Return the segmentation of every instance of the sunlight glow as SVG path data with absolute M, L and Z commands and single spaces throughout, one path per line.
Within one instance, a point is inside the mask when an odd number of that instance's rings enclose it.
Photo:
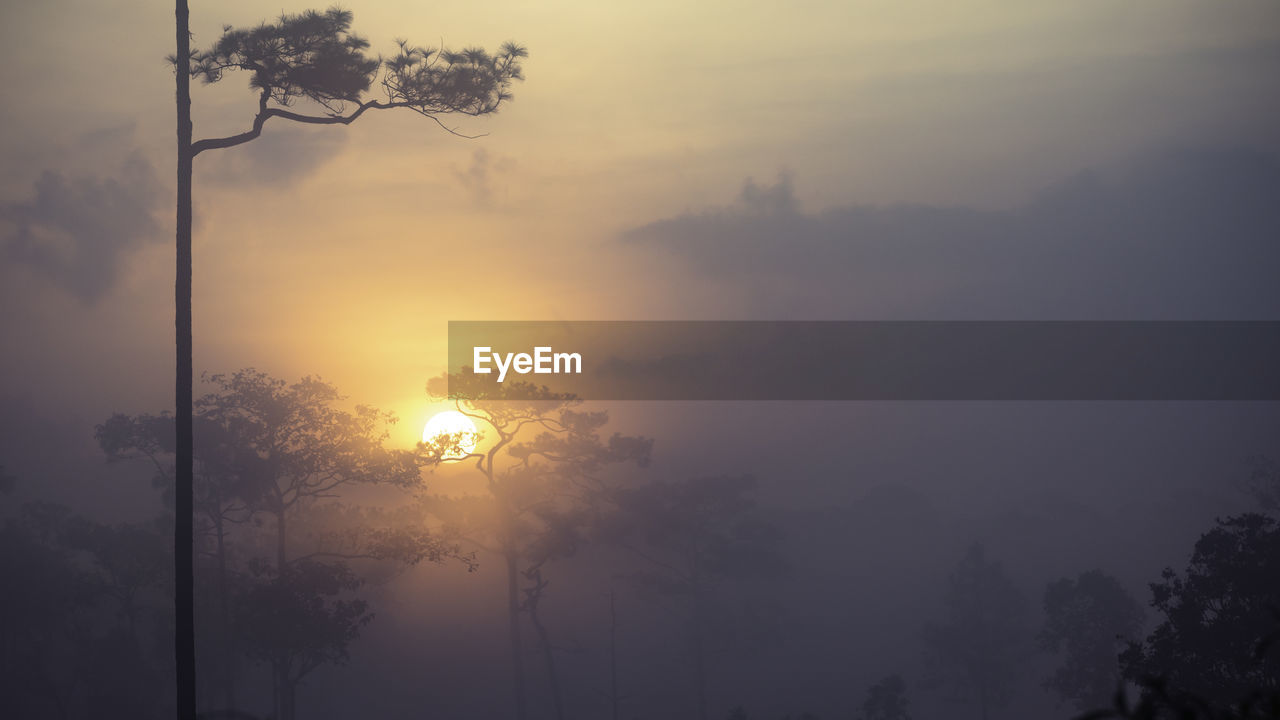
M 436 414 L 430 418 L 423 429 L 422 442 L 429 443 L 456 435 L 458 439 L 457 445 L 459 452 L 453 455 L 446 456 L 445 459 L 459 459 L 475 450 L 478 437 L 478 431 L 475 425 L 469 417 L 455 410 L 448 410 Z

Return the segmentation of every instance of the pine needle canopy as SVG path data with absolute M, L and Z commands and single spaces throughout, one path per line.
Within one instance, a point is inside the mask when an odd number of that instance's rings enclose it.
M 220 80 L 226 70 L 243 70 L 251 72 L 251 87 L 264 91 L 277 103 L 288 106 L 296 97 L 306 97 L 326 105 L 347 101 L 358 101 L 361 94 L 369 89 L 380 62 L 363 54 L 369 46 L 368 41 L 350 32 L 353 13 L 332 7 L 323 13 L 311 10 L 295 15 L 282 15 L 276 23 L 264 23 L 252 29 L 236 29 L 226 25 L 223 35 L 211 49 L 193 54 L 192 75 L 210 83 Z
M 524 80 L 520 60 L 527 56 L 527 50 L 514 43 L 505 43 L 495 55 L 478 48 L 469 48 L 459 52 L 410 46 L 405 41 L 398 41 L 400 52 L 384 63 L 386 70 L 382 83 L 390 102 L 401 102 L 425 112 L 452 112 L 478 116 L 495 112 L 503 101 L 511 99 L 510 86 L 513 80 Z
M 384 107 L 408 107 L 426 115 L 458 113 L 476 116 L 494 113 L 502 102 L 511 99 L 510 83 L 523 78 L 520 60 L 527 56 L 527 50 L 513 43 L 504 44 L 496 54 L 474 47 L 458 52 L 414 46 L 398 40 L 399 53 L 388 59 L 365 55 L 370 42 L 351 32 L 352 12 L 335 7 L 322 12 L 313 10 L 293 15 L 283 14 L 275 23 L 264 23 L 248 30 L 224 26 L 224 34 L 210 49 L 192 53 L 191 74 L 207 83 L 218 82 L 229 69 L 251 72 L 250 86 L 260 91 L 263 108 L 268 100 L 287 107 L 300 97 L 317 102 L 332 114 L 342 114 L 344 102 L 364 103 L 363 97 L 382 71 L 381 85 L 386 96 Z

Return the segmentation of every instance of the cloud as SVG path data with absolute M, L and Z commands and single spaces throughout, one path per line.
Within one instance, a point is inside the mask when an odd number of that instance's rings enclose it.
M 494 192 L 493 183 L 495 176 L 503 174 L 513 167 L 513 161 L 504 157 L 494 161 L 482 147 L 473 151 L 470 165 L 464 171 L 454 167 L 453 175 L 469 194 L 477 207 L 487 208 L 492 205 Z
M 349 134 L 346 127 L 308 127 L 282 122 L 273 126 L 268 124 L 260 137 L 244 145 L 202 153 L 195 164 L 202 180 L 235 186 L 258 185 L 282 186 L 290 184 L 315 171 L 340 155 L 349 140 Z
M 131 250 L 162 239 L 162 231 L 153 215 L 167 197 L 150 164 L 141 152 L 135 150 L 127 156 L 116 173 L 110 176 L 89 175 L 69 177 L 58 171 L 47 170 L 34 182 L 31 198 L 26 201 L 0 206 L 0 222 L 8 226 L 0 237 L 0 246 L 7 261 L 29 267 L 87 303 L 97 300 L 109 290 L 116 280 L 123 260 Z
M 736 202 L 728 206 L 656 221 L 623 233 L 624 241 L 671 255 L 698 273 L 704 281 L 744 296 L 751 316 L 763 318 L 1185 319 L 1280 318 L 1280 194 L 1280 157 L 1252 150 L 1196 149 L 1151 154 L 1121 169 L 1085 172 L 1043 191 L 1017 210 L 995 211 L 958 207 L 849 205 L 810 214 L 801 210 L 789 176 L 763 187 L 748 179 Z

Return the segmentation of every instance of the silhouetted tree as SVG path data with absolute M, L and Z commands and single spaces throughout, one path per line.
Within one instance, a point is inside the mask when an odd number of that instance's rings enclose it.
M 428 384 L 428 393 L 439 399 L 454 394 L 456 409 L 478 424 L 479 438 L 465 438 L 458 434 L 436 438 L 420 446 L 420 452 L 432 462 L 473 462 L 486 481 L 487 494 L 458 498 L 430 497 L 430 512 L 444 522 L 450 533 L 459 534 L 480 549 L 503 557 L 507 576 L 509 634 L 516 718 L 527 717 L 521 614 L 528 614 L 537 634 L 557 717 L 563 717 L 563 706 L 549 632 L 537 612 L 549 583 L 542 571 L 549 562 L 572 555 L 587 538 L 606 488 L 604 474 L 608 467 L 626 463 L 647 466 L 653 441 L 617 433 L 603 439 L 599 433 L 608 422 L 607 412 L 578 412 L 579 399 L 525 383 L 507 382 L 497 391 L 475 384 L 471 373 L 433 378 Z M 470 454 L 462 448 L 476 440 L 485 441 Z
M 1183 576 L 1166 567 L 1161 582 L 1151 584 L 1152 604 L 1164 619 L 1144 642 L 1132 644 L 1121 657 L 1125 675 L 1133 681 L 1158 679 L 1172 697 L 1196 698 L 1221 711 L 1258 693 L 1274 695 L 1280 688 L 1280 654 L 1268 652 L 1280 621 L 1280 527 L 1275 519 L 1259 514 L 1247 514 L 1221 520 L 1198 540 Z
M 172 559 L 162 538 L 171 531 L 171 519 L 166 516 L 148 524 L 102 525 L 77 516 L 69 519 L 61 530 L 63 543 L 66 547 L 83 552 L 91 558 L 100 592 L 112 601 L 120 618 L 124 620 L 129 632 L 129 643 L 139 657 L 143 654 L 141 632 L 145 615 L 152 604 L 140 597 L 148 592 L 168 589 L 172 579 L 167 566 Z
M 194 576 L 192 535 L 193 433 L 191 424 L 193 395 L 191 295 L 192 181 L 194 158 L 203 151 L 231 147 L 258 138 L 266 122 L 274 117 L 309 124 L 349 124 L 368 110 L 407 108 L 445 127 L 439 116 L 453 114 L 480 116 L 494 113 L 510 96 L 511 83 L 522 78 L 521 62 L 528 52 L 512 42 L 493 54 L 474 48 L 458 52 L 414 46 L 400 40 L 397 53 L 388 59 L 367 57 L 368 41 L 350 32 L 352 13 L 335 8 L 281 16 L 278 21 L 247 29 L 224 28 L 224 34 L 209 50 L 192 52 L 187 1 L 176 0 L 175 17 L 176 53 L 171 57 L 176 69 L 177 177 L 175 318 L 176 352 L 176 481 L 175 602 L 179 619 L 176 646 L 179 713 L 181 720 L 195 720 Z M 212 84 L 234 69 L 250 73 L 250 85 L 258 94 L 258 109 L 248 130 L 231 136 L 193 141 L 190 82 L 194 76 Z M 319 106 L 315 115 L 287 109 L 300 99 Z M 378 78 L 383 98 L 364 97 Z
M 176 147 L 175 308 L 175 432 L 176 473 L 174 553 L 175 577 L 175 674 L 178 720 L 196 720 L 196 660 L 194 536 L 194 446 L 192 420 L 193 410 L 192 245 L 193 203 L 192 194 L 194 153 L 190 85 L 191 39 L 188 0 L 175 0 L 175 21 L 176 51 L 172 59 L 175 65 Z
M 862 707 L 862 711 L 856 720 L 910 720 L 905 683 L 900 675 L 894 674 L 885 677 L 877 683 L 868 688 L 867 695 Z
M 163 516 L 149 523 L 105 525 L 75 516 L 68 518 L 62 529 L 62 544 L 87 558 L 94 590 L 95 604 L 94 623 L 101 623 L 101 632 L 89 638 L 87 655 L 98 657 L 81 671 L 94 687 L 88 703 L 90 714 L 142 716 L 160 713 L 165 708 L 156 701 L 155 684 L 163 674 L 166 665 L 156 666 L 150 661 L 153 656 L 149 649 L 154 643 L 169 639 L 168 623 L 172 617 L 164 602 L 172 583 L 170 552 L 166 541 L 173 529 L 170 516 Z M 119 658 L 110 668 L 102 666 L 101 657 L 110 654 Z M 109 621 L 103 622 L 102 611 L 110 612 Z
M 988 560 L 983 545 L 974 543 L 949 578 L 944 598 L 947 614 L 943 622 L 926 624 L 924 636 L 932 663 L 946 681 L 966 698 L 977 703 L 982 718 L 986 720 L 994 709 L 1007 704 L 1022 657 L 1026 600 L 1005 574 L 999 563 Z
M 353 596 L 363 583 L 345 563 L 302 560 L 289 564 L 281 573 L 272 568 L 259 567 L 258 571 L 267 575 L 271 581 L 256 584 L 240 599 L 238 616 L 242 642 L 250 656 L 266 662 L 273 668 L 276 683 L 273 687 L 277 719 L 290 720 L 296 716 L 296 688 L 308 674 L 326 663 L 342 664 L 347 660 L 349 645 L 372 619 L 365 601 Z
M 1140 694 L 1136 702 L 1130 701 L 1126 689 L 1118 689 L 1110 706 L 1094 710 L 1080 716 L 1075 720 L 1101 720 L 1113 718 L 1124 720 L 1274 720 L 1280 716 L 1280 692 L 1274 691 L 1266 692 L 1256 691 L 1228 706 L 1208 701 L 1192 693 L 1170 690 L 1166 682 L 1159 678 L 1145 678 L 1137 682 Z
M 0 624 L 0 692 L 7 717 L 112 717 L 157 718 L 173 715 L 172 697 L 160 688 L 171 656 L 160 648 L 171 639 L 169 623 L 172 617 L 167 601 L 171 578 L 167 545 L 168 523 L 106 526 L 93 523 L 52 502 L 25 503 L 0 529 L 0 576 L 15 581 L 0 596 L 0 612 L 7 620 Z
M 1097 569 L 1080 574 L 1076 579 L 1065 578 L 1049 583 L 1043 597 L 1045 620 L 1038 637 L 1042 649 L 1063 655 L 1061 664 L 1043 684 L 1082 710 L 1104 706 L 1116 691 L 1120 681 L 1119 654 L 1125 640 L 1137 639 L 1142 630 L 1142 610 L 1116 579 Z
M 290 561 L 288 524 L 293 514 L 334 496 L 347 486 L 382 483 L 405 488 L 420 483 L 420 464 L 414 452 L 388 449 L 383 445 L 389 435 L 388 426 L 396 421 L 394 416 L 360 404 L 352 412 L 337 407 L 343 399 L 335 387 L 311 376 L 291 384 L 250 368 L 227 375 L 217 374 L 206 378 L 216 389 L 196 402 L 196 412 L 203 424 L 212 425 L 227 436 L 219 440 L 242 450 L 232 466 L 243 484 L 254 488 L 256 508 L 274 519 L 275 567 L 281 573 Z
M 707 678 L 707 629 L 712 623 L 718 585 L 728 580 L 776 576 L 787 568 L 777 549 L 780 537 L 776 528 L 756 515 L 753 494 L 756 482 L 751 476 L 708 476 L 675 483 L 656 482 L 618 492 L 618 510 L 611 533 L 611 541 L 643 558 L 650 567 L 633 577 L 645 589 L 680 601 L 686 612 L 698 717 L 708 719 Z
M 221 649 L 222 680 L 228 683 L 233 675 L 229 654 L 244 634 L 232 632 L 232 583 L 242 595 L 264 600 L 295 598 L 309 591 L 317 592 L 316 602 L 323 602 L 326 585 L 301 581 L 291 566 L 331 562 L 348 573 L 347 560 L 391 560 L 404 563 L 459 557 L 458 549 L 405 518 L 371 509 L 341 506 L 338 499 L 342 489 L 358 485 L 385 484 L 406 488 L 419 485 L 422 457 L 415 452 L 384 447 L 394 416 L 362 405 L 349 412 L 338 406 L 345 399 L 329 384 L 311 377 L 292 384 L 250 369 L 206 378 L 214 389 L 195 403 L 196 461 L 193 493 L 200 519 L 201 551 L 213 559 L 218 597 L 216 608 L 222 632 L 209 634 L 212 647 Z M 156 469 L 154 483 L 168 494 L 172 489 L 173 418 L 166 415 L 114 416 L 97 429 L 99 443 L 111 459 L 144 459 Z M 278 641 L 293 639 L 301 643 L 297 649 L 277 646 L 268 654 L 259 642 L 252 657 L 271 664 L 277 719 L 291 720 L 300 666 L 295 655 L 307 651 L 309 641 L 295 634 L 281 633 L 271 636 Z M 255 556 L 246 571 L 230 573 L 227 546 L 229 527 L 266 515 L 271 551 L 265 556 Z M 262 583 L 289 584 L 289 588 L 262 590 Z M 301 580 L 316 578 L 313 570 Z M 312 654 L 312 658 L 338 657 Z
M 197 596 L 197 602 L 205 602 L 196 614 L 217 619 L 217 623 L 207 624 L 197 643 L 201 671 L 197 688 L 204 692 L 206 708 L 220 702 L 225 709 L 235 707 L 234 677 L 236 652 L 230 617 L 231 574 L 228 557 L 228 538 L 231 526 L 250 521 L 257 511 L 266 488 L 263 474 L 245 470 L 259 461 L 255 449 L 237 441 L 229 429 L 197 416 L 194 420 L 196 431 L 195 464 L 193 482 L 193 507 L 196 517 L 195 533 L 201 539 L 196 544 L 199 556 L 212 556 L 214 578 L 212 599 L 207 593 Z M 117 413 L 96 428 L 96 439 L 110 461 L 143 460 L 153 468 L 152 484 L 161 491 L 166 506 L 173 506 L 175 491 L 172 462 L 175 449 L 174 417 L 166 413 L 131 416 Z
M 81 681 L 74 651 L 83 641 L 78 621 L 92 604 L 93 592 L 88 574 L 74 564 L 67 549 L 58 541 L 59 525 L 69 513 L 66 509 L 46 504 L 27 504 L 16 517 L 8 520 L 0 530 L 0 576 L 22 582 L 21 592 L 9 587 L 0 596 L 0 612 L 6 620 L 0 624 L 0 681 L 3 685 L 6 712 L 18 717 L 65 717 L 72 713 L 73 694 Z

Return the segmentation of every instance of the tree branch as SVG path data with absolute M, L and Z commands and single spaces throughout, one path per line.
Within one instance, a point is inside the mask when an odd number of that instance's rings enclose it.
M 387 109 L 412 106 L 407 102 L 384 102 L 377 100 L 371 100 L 361 104 L 349 115 L 326 115 L 316 116 L 300 114 L 281 108 L 266 108 L 264 100 L 250 130 L 239 134 L 220 138 L 207 138 L 193 143 L 191 147 L 193 157 L 206 150 L 229 148 L 248 142 L 259 137 L 267 120 L 273 117 L 279 117 L 300 123 L 328 125 L 339 124 L 345 125 L 351 123 L 369 109 Z

